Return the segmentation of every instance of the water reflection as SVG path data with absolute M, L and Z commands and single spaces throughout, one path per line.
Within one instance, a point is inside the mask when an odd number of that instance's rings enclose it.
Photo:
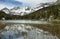
M 57 36 L 52 36 L 49 32 L 41 30 L 42 29 L 35 28 L 29 25 L 21 24 L 10 24 L 6 25 L 6 26 L 2 31 L 1 33 L 0 31 L 0 39 L 58 39 Z

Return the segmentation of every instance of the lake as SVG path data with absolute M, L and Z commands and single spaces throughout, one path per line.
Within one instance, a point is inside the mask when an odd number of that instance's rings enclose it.
M 43 21 L 37 20 L 33 21 L 35 20 L 0 20 L 0 22 L 4 22 L 15 23 L 24 23 L 35 24 L 52 24 L 47 21 Z
M 58 39 L 58 37 L 57 36 L 53 36 L 52 34 L 47 31 L 45 31 L 36 27 L 34 27 L 31 25 L 28 24 L 51 24 L 49 22 L 45 21 L 40 21 L 34 20 L 36 21 L 30 20 L 0 20 L 0 22 L 5 22 L 10 24 L 6 24 L 4 28 L 5 29 L 0 30 L 0 39 Z

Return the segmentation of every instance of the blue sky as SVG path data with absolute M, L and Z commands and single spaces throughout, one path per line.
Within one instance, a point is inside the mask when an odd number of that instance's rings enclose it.
M 49 2 L 55 2 L 57 0 L 0 0 L 0 9 L 6 7 L 10 8 L 16 6 L 24 7 L 27 6 L 33 7 L 37 5 L 37 4 Z

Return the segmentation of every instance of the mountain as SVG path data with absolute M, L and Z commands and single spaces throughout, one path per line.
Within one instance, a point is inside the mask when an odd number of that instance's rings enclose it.
M 4 11 L 6 14 L 14 15 L 18 15 L 22 16 L 28 14 L 32 12 L 32 9 L 28 7 L 23 8 L 19 7 L 13 7 L 12 9 L 4 8 L 0 11 Z
M 56 4 L 60 4 L 60 0 L 57 0 L 56 3 Z
M 39 20 L 43 18 L 44 19 L 49 19 L 51 15 L 52 17 L 53 15 L 53 19 L 60 19 L 60 5 L 55 5 L 53 6 L 45 7 L 41 9 L 39 9 L 39 10 L 28 15 L 23 16 L 24 19 L 32 19 Z
M 0 12 L 0 19 L 4 18 L 3 17 L 8 20 L 16 19 L 16 20 L 21 19 L 25 19 L 29 20 L 27 19 L 32 20 L 38 20 L 45 19 L 46 20 L 52 17 L 54 19 L 60 19 L 60 5 L 52 5 L 54 6 L 45 7 L 36 11 L 31 13 L 27 15 L 22 16 L 18 15 L 14 15 L 6 14 L 5 12 L 1 11 Z
M 8 13 L 10 12 L 8 8 L 4 7 L 6 8 L 1 9 L 2 12 L 3 10 L 6 14 L 10 14 Z
M 41 3 L 37 5 L 38 6 L 33 9 L 34 10 L 36 11 L 45 7 L 47 7 L 55 5 L 56 2 L 51 2 L 47 3 Z
M 1 10 L 0 11 L 0 19 L 4 18 L 3 17 L 8 20 L 13 19 L 25 19 L 29 20 L 27 19 L 31 20 L 29 19 L 33 20 L 37 20 L 44 19 L 46 20 L 50 18 L 56 19 L 60 19 L 60 4 L 57 4 L 56 6 L 55 2 L 50 2 L 52 3 L 44 3 L 38 4 L 38 7 L 33 8 L 27 7 L 23 8 L 21 7 L 14 7 L 10 9 L 6 8 L 4 8 Z
M 44 7 L 48 7 L 54 5 L 55 2 L 51 2 L 47 3 L 41 3 L 36 6 L 38 7 L 33 8 L 29 7 L 25 7 L 21 8 L 23 7 L 17 7 L 19 6 L 15 7 L 11 8 L 12 9 L 4 8 L 1 10 L 3 11 L 7 14 L 14 15 L 18 15 L 23 16 L 31 13 L 43 8 Z

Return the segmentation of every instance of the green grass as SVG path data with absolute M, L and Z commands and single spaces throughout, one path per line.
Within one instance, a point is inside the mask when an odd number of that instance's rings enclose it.
M 60 24 L 60 20 L 51 20 L 50 22 L 52 23 L 59 24 Z

